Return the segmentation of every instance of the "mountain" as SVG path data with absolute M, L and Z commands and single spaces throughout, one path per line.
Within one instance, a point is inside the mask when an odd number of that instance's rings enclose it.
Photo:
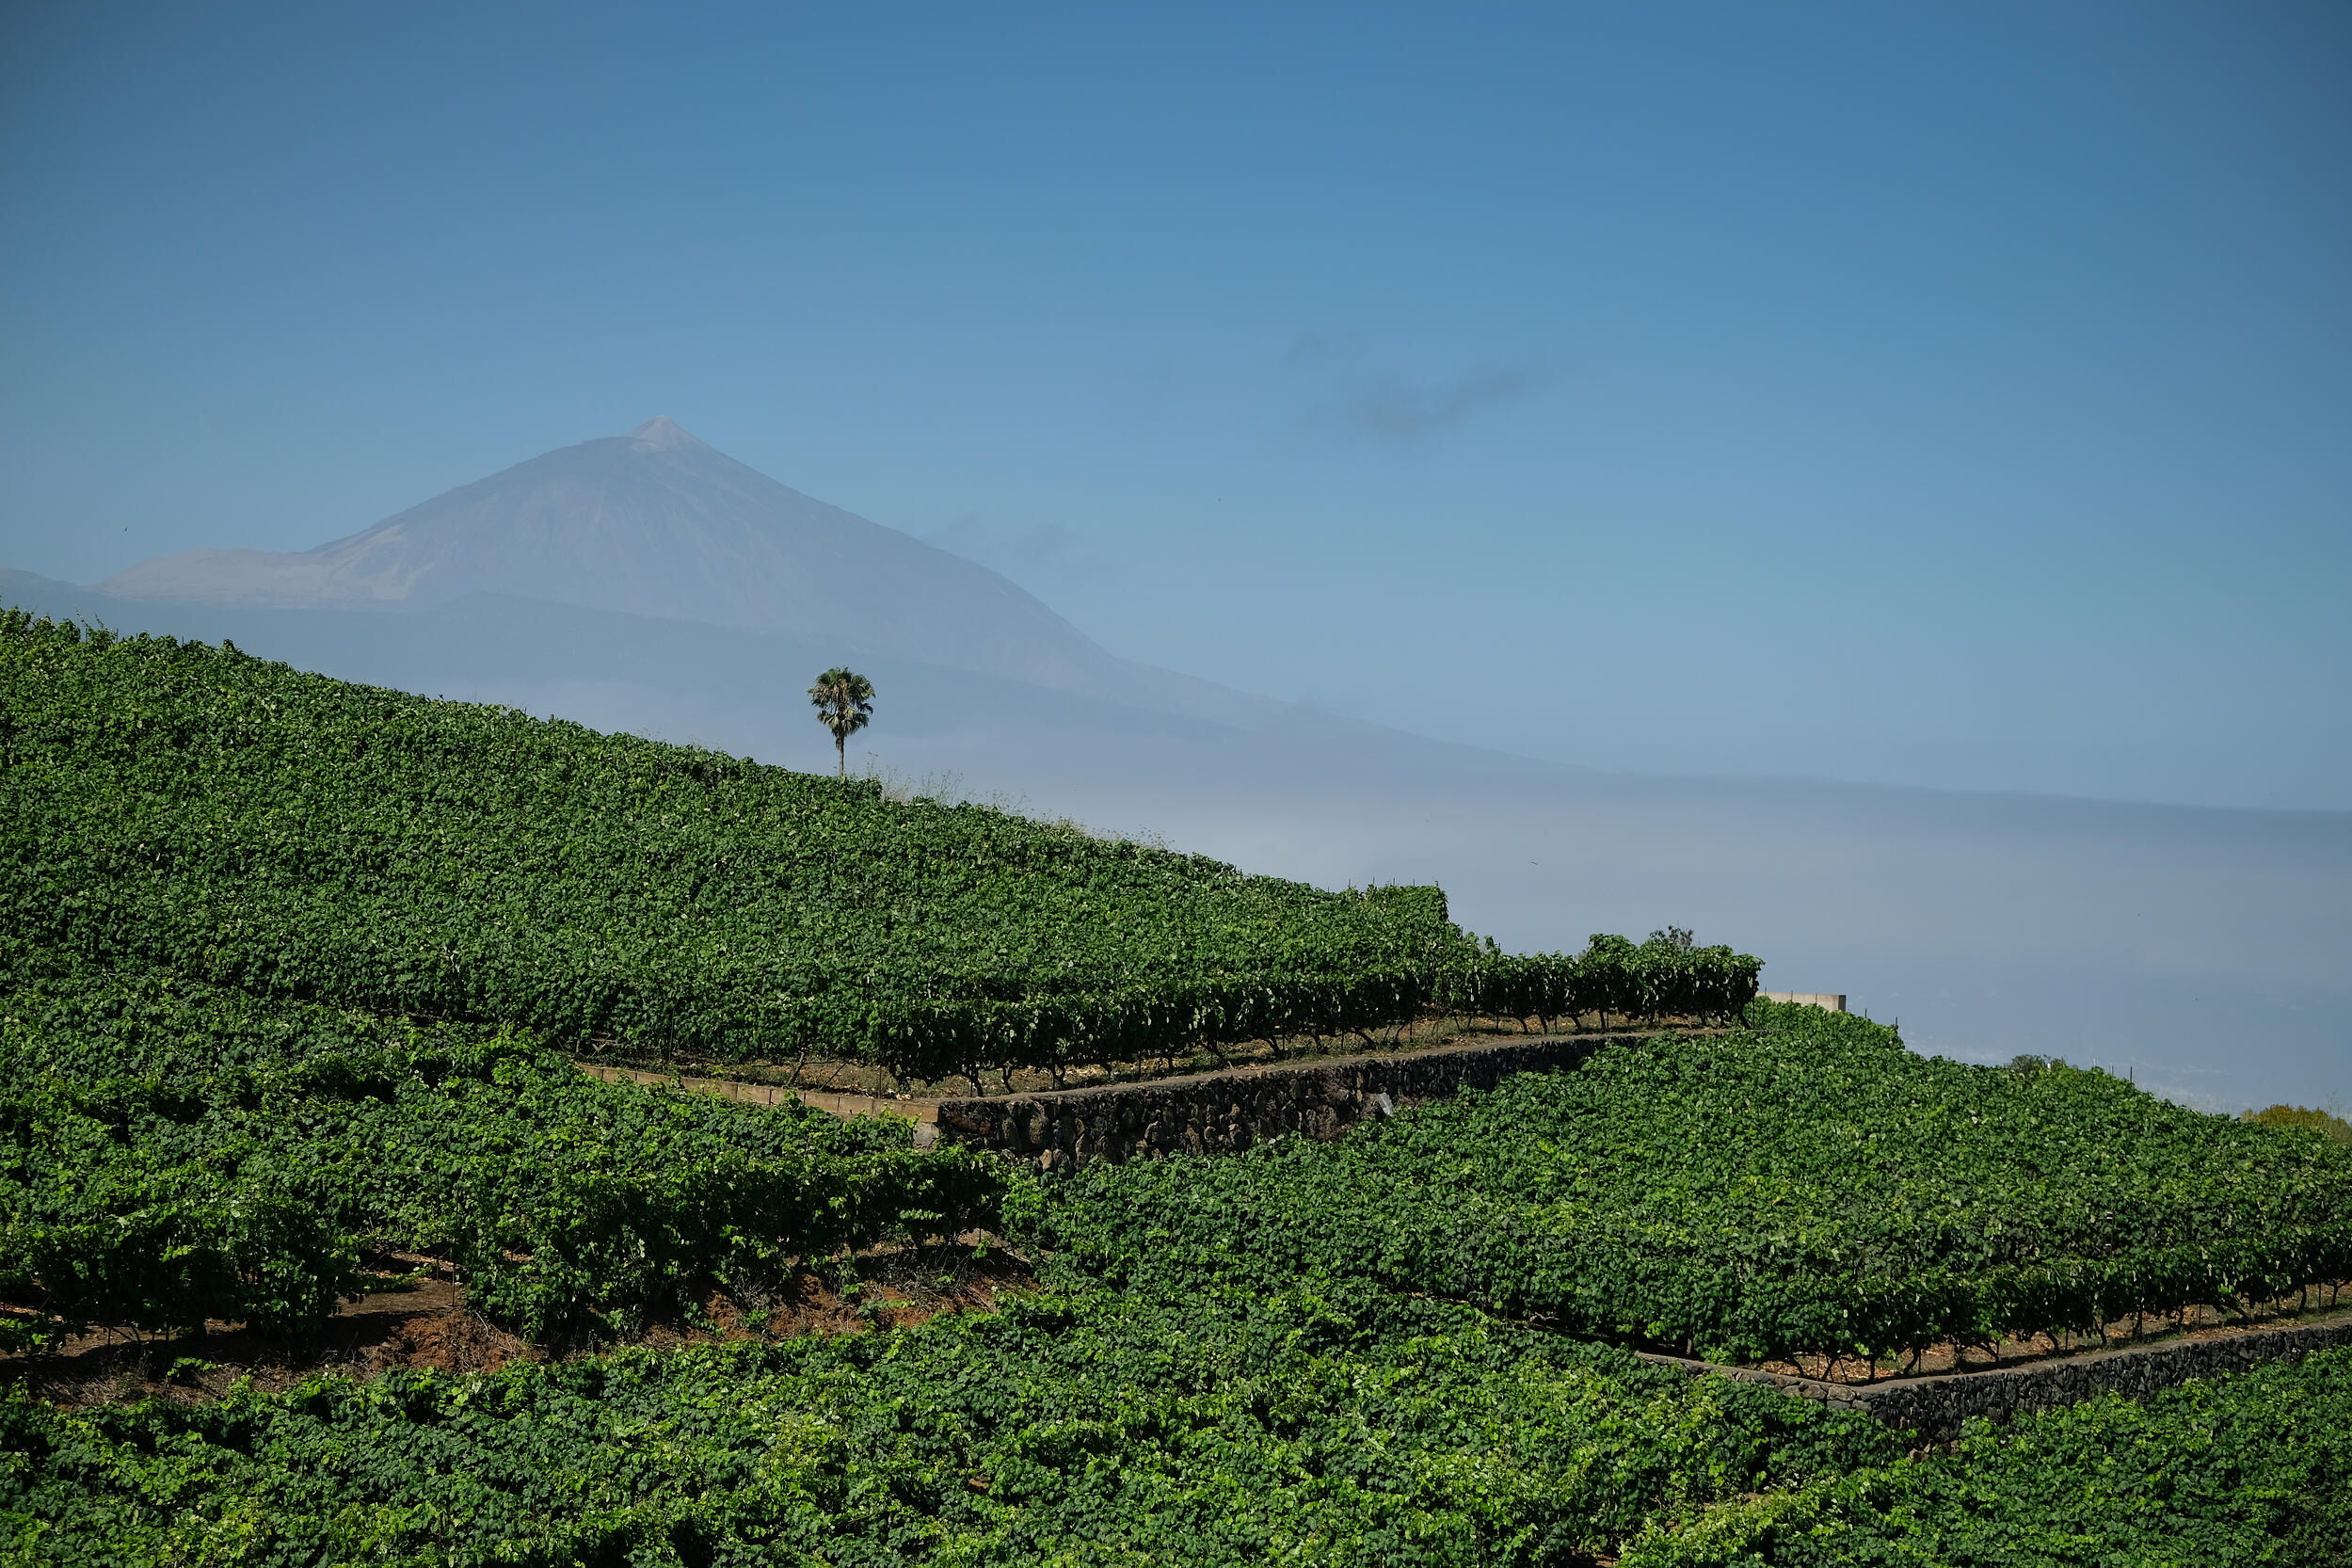
M 142 562 L 96 586 L 112 599 L 255 609 L 428 609 L 486 593 L 800 637 L 825 646 L 839 660 L 889 655 L 1175 712 L 1232 718 L 1280 705 L 1113 657 L 1028 592 L 986 568 L 794 490 L 712 448 L 666 418 L 654 418 L 627 434 L 558 449 L 423 503 L 354 535 L 297 553 L 204 549 Z
M 1914 1047 L 1989 1061 L 2029 1051 L 2104 1064 L 2184 1102 L 2216 1109 L 2350 1097 L 2352 813 L 2218 811 L 1756 778 L 1680 778 L 1600 773 L 1408 736 L 1118 660 L 1008 581 L 907 536 L 797 494 L 660 423 L 550 454 L 310 552 L 200 552 L 144 564 L 93 590 L 0 569 L 0 601 L 110 627 L 217 641 L 352 680 L 493 703 L 829 773 L 834 750 L 800 692 L 824 664 L 850 660 L 880 688 L 875 725 L 852 744 L 851 768 L 1168 840 L 1249 868 L 1320 883 L 1439 882 L 1463 922 L 1519 950 L 1574 949 L 1595 930 L 1639 935 L 1672 921 L 1766 956 L 1773 989 L 1839 991 L 1901 1025 Z

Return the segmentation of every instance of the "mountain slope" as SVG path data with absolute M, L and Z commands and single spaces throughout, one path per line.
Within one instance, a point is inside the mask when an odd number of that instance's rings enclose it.
M 1181 712 L 1223 712 L 1256 699 L 1115 658 L 1024 589 L 984 567 L 796 491 L 709 447 L 667 419 L 656 418 L 628 434 L 550 452 L 305 552 L 201 550 L 139 563 L 98 586 L 114 598 L 248 607 L 426 608 L 477 592 L 812 637 L 852 658 L 877 651 Z

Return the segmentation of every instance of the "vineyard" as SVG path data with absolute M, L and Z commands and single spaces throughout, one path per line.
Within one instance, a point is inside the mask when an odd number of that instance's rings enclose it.
M 2352 1351 L 2167 1391 L 2142 1408 L 2113 1399 L 1974 1431 L 1952 1450 L 1907 1457 L 1898 1433 L 1754 1386 L 1660 1370 L 1624 1353 L 1341 1286 L 1233 1302 L 1050 1294 L 890 1335 L 643 1351 L 463 1377 L 395 1371 L 372 1385 L 323 1375 L 279 1396 L 237 1391 L 216 1403 L 51 1410 L 14 1391 L 0 1397 L 0 1519 L 18 1562 L 459 1563 L 1152 1564 L 1575 1565 L 1619 1553 L 1627 1568 L 1747 1564 L 2333 1563 L 2352 1551 Z
M 1657 1366 L 1636 1350 L 1899 1370 L 1929 1345 L 2089 1334 L 2195 1306 L 2329 1305 L 2352 1268 L 2352 1151 L 2324 1116 L 2206 1117 L 2058 1062 L 1981 1067 L 1917 1057 L 1867 1019 L 1754 1001 L 1758 961 L 1674 932 L 1523 957 L 1461 932 L 1435 888 L 1331 892 L 1155 848 L 483 708 L 342 684 L 202 645 L 96 635 L 5 613 L 0 651 L 0 1370 L 34 1364 L 92 1327 L 200 1350 L 222 1321 L 299 1337 L 420 1259 L 455 1268 L 469 1309 L 552 1353 L 487 1372 L 312 1373 L 287 1388 L 53 1407 L 18 1381 L 0 1390 L 0 1557 L 24 1563 L 1034 1564 L 1887 1564 L 2352 1561 L 2352 1352 L 1984 1426 L 1944 1448 L 1760 1385 Z M 972 1150 L 915 1147 L 911 1127 L 597 1080 L 572 1057 L 603 1047 L 724 1059 L 833 1053 L 916 1080 L 1141 1061 L 1256 1037 L 1357 1034 L 1441 1014 L 1571 1027 L 1587 1016 L 1717 1018 L 1722 1032 L 1599 1042 L 1584 1064 L 1408 1109 L 1336 1139 L 1042 1176 Z M 992 1308 L 853 1333 L 788 1334 L 751 1311 L 797 1270 L 854 1282 L 863 1258 L 940 1255 L 976 1229 L 1012 1244 L 1032 1272 Z
M 689 1049 L 715 1059 L 838 1054 L 926 1081 L 1016 1066 L 1061 1074 L 1072 1064 L 1143 1061 L 1224 1041 L 1362 1033 L 1439 1006 L 1532 1015 L 1734 1016 L 1754 993 L 1758 962 L 1724 949 L 1602 938 L 1582 957 L 1503 955 L 1458 931 L 1437 888 L 1392 887 L 1340 893 L 1239 872 L 1220 862 L 1024 821 L 986 808 L 884 800 L 878 789 L 483 708 L 349 685 L 197 643 L 104 637 L 8 613 L 0 624 L 0 751 L 7 759 L 0 930 L 98 967 L 159 969 L 266 995 L 393 1014 L 516 1024 L 563 1043 L 616 1036 L 640 1051 Z
M 53 1413 L 22 1399 L 0 1400 L 0 1449 L 34 1459 L 0 1471 L 0 1521 L 37 1549 L 15 1560 L 244 1561 L 987 1563 L 1550 1563 L 1577 1560 L 1654 1516 L 1894 1459 L 1900 1447 L 1872 1423 L 1753 1389 L 1685 1379 L 1624 1355 L 1487 1323 L 1466 1311 L 1418 1311 L 1298 1290 L 1228 1310 L 1088 1294 L 1030 1298 L 993 1317 L 948 1320 L 889 1335 L 641 1352 L 469 1378 L 396 1373 L 369 1387 L 328 1377 L 278 1397 L 232 1397 L 213 1406 Z
M 79 1332 L 93 1322 L 186 1334 L 216 1318 L 293 1332 L 314 1325 L 357 1289 L 363 1255 L 392 1251 L 443 1256 L 461 1266 L 477 1310 L 534 1339 L 590 1332 L 610 1336 L 687 1311 L 712 1281 L 738 1291 L 760 1289 L 797 1260 L 993 1220 L 1002 1176 L 974 1154 L 914 1151 L 908 1123 L 776 1112 L 600 1083 L 514 1030 L 459 1023 L 420 1027 L 156 977 L 40 976 L 21 952 L 0 1018 L 0 1300 L 33 1310 L 5 1325 L 20 1342 Z
M 2142 1406 L 2112 1395 L 1994 1427 L 1979 1421 L 1952 1448 L 1707 1509 L 1693 1520 L 1653 1520 L 1623 1554 L 1622 1568 L 1840 1568 L 1849 1564 L 1982 1567 L 2013 1564 L 2270 1564 L 2282 1568 L 2340 1564 L 2352 1560 L 2352 1351 L 2338 1349 L 2293 1366 L 2271 1364 L 2230 1379 L 2194 1382 L 2154 1394 Z
M 1165 1288 L 1213 1278 L 1254 1290 L 1312 1272 L 1359 1278 L 1391 1290 L 1441 1295 L 1571 1332 L 1733 1362 L 1815 1355 L 1900 1363 L 1936 1341 L 1978 1345 L 2040 1334 L 2088 1334 L 2116 1320 L 2297 1293 L 2352 1276 L 2352 1151 L 2313 1133 L 2205 1116 L 2153 1099 L 2110 1075 L 2056 1064 L 1983 1068 L 1911 1055 L 1885 1027 L 1809 1007 L 1756 1003 L 1750 1028 L 1725 1034 L 1613 1045 L 1574 1074 L 1522 1076 L 1324 1144 L 1291 1140 L 1230 1159 L 1093 1167 L 1049 1193 L 1039 1222 L 1054 1245 L 1111 1283 Z

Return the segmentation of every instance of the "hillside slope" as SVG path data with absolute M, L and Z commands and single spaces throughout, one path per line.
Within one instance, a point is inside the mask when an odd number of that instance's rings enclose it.
M 1755 1003 L 1740 1028 L 1719 1035 L 1614 1042 L 1574 1071 L 1520 1075 L 1363 1127 L 1332 1144 L 1284 1140 L 1224 1159 L 1096 1165 L 1057 1190 L 1047 1222 L 1057 1248 L 1118 1288 L 1200 1289 L 1209 1278 L 1247 1294 L 1299 1278 L 1356 1278 L 1402 1294 L 1448 1297 L 1564 1332 L 1722 1361 L 1899 1364 L 1936 1349 L 2071 1335 L 2104 1340 L 2120 1320 L 2159 1321 L 2189 1305 L 2328 1299 L 2352 1273 L 2352 1153 L 2312 1132 L 2200 1114 L 2155 1099 L 2117 1075 L 2049 1062 L 1981 1067 L 1912 1054 L 1892 1028 L 1803 1005 Z
M 1018 1049 L 1042 1062 L 1130 1060 L 1196 1040 L 1359 1027 L 1411 1011 L 1439 963 L 1468 951 L 1434 888 L 1333 893 L 1193 856 L 1028 822 L 987 808 L 886 800 L 876 789 L 519 714 L 346 684 L 201 644 L 94 637 L 11 611 L 0 626 L 0 744 L 6 765 L 0 920 L 11 936 L 113 966 L 159 968 L 261 992 L 390 1011 L 528 1024 L 572 1038 L 614 1033 L 648 1048 L 867 1054 L 928 1079 Z

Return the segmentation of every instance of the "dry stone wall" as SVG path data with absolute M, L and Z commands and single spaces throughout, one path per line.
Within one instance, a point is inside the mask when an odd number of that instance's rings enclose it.
M 1368 1054 L 1286 1065 L 1258 1066 L 1136 1083 L 1005 1096 L 941 1100 L 936 1109 L 936 1141 L 989 1148 L 1046 1169 L 1174 1155 L 1233 1152 L 1294 1131 L 1329 1141 L 1356 1125 L 1416 1103 L 1450 1096 L 1463 1086 L 1491 1088 L 1511 1073 L 1576 1066 L 1610 1040 L 1641 1035 L 1544 1036 L 1449 1046 L 1408 1054 Z
M 2188 1380 L 2236 1372 L 2270 1359 L 2296 1359 L 2317 1351 L 2352 1343 L 2352 1313 L 2310 1321 L 2263 1325 L 2145 1346 L 2113 1349 L 2015 1367 L 1881 1381 L 1866 1384 L 1840 1384 L 1645 1352 L 1644 1359 L 1703 1374 L 1763 1383 L 1836 1408 L 1864 1411 L 1895 1429 L 1916 1431 L 1926 1441 L 1950 1441 L 1971 1416 L 1999 1421 L 2020 1414 L 2071 1404 L 2110 1391 L 2136 1400 Z

